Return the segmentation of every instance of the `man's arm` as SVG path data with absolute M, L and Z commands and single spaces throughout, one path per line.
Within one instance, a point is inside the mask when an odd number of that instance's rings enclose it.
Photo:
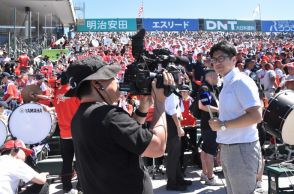
M 7 103 L 9 103 L 13 98 L 13 96 L 11 95 L 4 101 Z
M 203 110 L 204 111 L 209 112 L 208 107 L 208 106 L 203 105 L 201 101 L 199 99 L 198 103 L 199 109 Z M 210 108 L 211 112 L 215 113 L 218 112 L 218 107 L 212 106 L 210 104 Z
M 235 119 L 231 120 L 225 121 L 226 128 L 244 128 L 254 124 L 260 123 L 262 120 L 261 107 L 257 106 L 253 107 L 251 107 L 245 110 L 246 113 L 243 115 Z M 220 129 L 221 127 L 222 121 L 221 121 L 217 118 L 210 120 L 209 123 L 212 129 L 212 130 L 216 131 Z
M 49 174 L 48 172 L 44 172 L 42 173 L 38 173 L 33 177 L 31 181 L 34 183 L 39 184 L 45 184 L 47 179 L 47 177 Z
M 185 133 L 181 125 L 180 120 L 177 115 L 178 114 L 174 114 L 173 113 L 172 118 L 174 122 L 177 127 L 177 132 L 179 137 L 181 137 L 185 135 Z
M 151 157 L 159 157 L 163 155 L 165 151 L 166 147 L 167 137 L 167 128 L 165 112 L 165 101 L 166 97 L 164 95 L 164 91 L 161 87 L 161 89 L 156 88 L 156 82 L 154 81 L 152 82 L 152 86 L 154 101 L 154 108 L 153 119 L 151 123 L 151 128 L 153 132 L 153 135 L 151 141 L 143 153 L 144 156 Z M 174 85 L 174 80 L 171 74 L 166 72 L 163 72 L 164 81 L 164 85 Z
M 152 103 L 152 96 L 142 96 L 144 95 L 140 96 L 140 104 L 138 110 L 142 113 L 147 113 Z M 146 117 L 142 117 L 138 116 L 135 112 L 132 117 L 138 122 L 141 124 L 144 124 L 145 122 Z
M 157 102 L 159 103 L 155 103 L 154 108 L 153 119 L 151 123 L 151 126 L 153 134 L 151 141 L 143 153 L 144 156 L 151 157 L 159 157 L 163 155 L 165 151 L 166 148 L 167 134 L 166 118 L 165 113 L 165 103 L 163 102 Z

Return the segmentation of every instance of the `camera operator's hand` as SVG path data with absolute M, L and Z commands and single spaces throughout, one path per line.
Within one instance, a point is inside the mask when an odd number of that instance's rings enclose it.
M 164 89 L 162 88 L 157 88 L 156 85 L 156 78 L 152 83 L 152 94 L 154 98 L 155 101 L 160 102 L 165 102 L 166 97 L 164 93 Z M 174 86 L 175 84 L 174 79 L 171 73 L 169 73 L 165 71 L 163 73 L 163 85 L 166 86 Z

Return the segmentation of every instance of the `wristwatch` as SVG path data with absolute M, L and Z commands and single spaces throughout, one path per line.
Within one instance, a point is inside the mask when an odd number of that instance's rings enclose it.
M 227 129 L 226 125 L 226 121 L 222 121 L 221 124 L 220 130 L 223 131 L 225 131 Z

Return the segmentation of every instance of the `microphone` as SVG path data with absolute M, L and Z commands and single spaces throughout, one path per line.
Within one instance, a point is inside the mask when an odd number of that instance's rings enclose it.
M 203 91 L 200 95 L 200 99 L 201 103 L 205 106 L 207 106 L 209 114 L 211 119 L 213 118 L 213 116 L 210 106 L 212 98 L 212 97 L 207 87 L 205 86 L 201 88 L 203 89 Z

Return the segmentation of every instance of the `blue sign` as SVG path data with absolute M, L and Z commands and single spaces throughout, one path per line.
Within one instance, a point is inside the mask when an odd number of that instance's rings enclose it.
M 256 31 L 256 23 L 253 21 L 232 20 L 223 20 L 214 19 L 210 20 L 205 20 L 205 30 L 208 31 L 220 31 L 237 32 L 252 32 Z
M 79 32 L 108 32 L 127 31 L 135 31 L 137 30 L 137 26 L 136 19 L 84 19 L 86 20 L 82 20 L 78 21 L 77 30 Z
M 278 20 L 276 21 L 261 21 L 261 26 L 262 32 L 294 32 L 294 21 L 282 20 Z
M 144 27 L 147 31 L 186 31 L 184 30 L 193 31 L 198 31 L 199 29 L 199 24 L 198 19 L 143 19 L 143 23 Z

